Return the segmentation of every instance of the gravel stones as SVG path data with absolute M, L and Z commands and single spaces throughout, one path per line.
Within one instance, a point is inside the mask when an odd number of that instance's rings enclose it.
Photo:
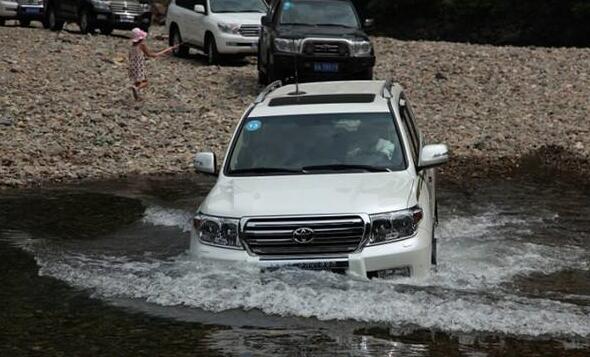
M 149 61 L 147 69 L 150 84 L 144 104 L 133 103 L 127 72 L 128 33 L 115 31 L 115 36 L 87 36 L 78 34 L 76 25 L 69 25 L 65 31 L 56 33 L 37 28 L 0 27 L 0 154 L 0 186 L 27 185 L 41 182 L 140 174 L 189 172 L 193 154 L 201 150 L 212 150 L 222 157 L 236 123 L 247 106 L 261 89 L 257 84 L 255 58 L 230 62 L 221 66 L 206 66 L 204 57 L 193 55 L 186 59 L 167 57 Z M 402 41 L 379 37 L 374 39 L 377 53 L 376 78 L 393 78 L 406 88 L 422 129 L 429 142 L 445 142 L 451 147 L 452 161 L 442 172 L 453 177 L 502 171 L 517 166 L 522 157 L 543 152 L 543 165 L 568 157 L 566 169 L 589 171 L 590 149 L 590 49 L 497 47 L 465 44 Z M 152 27 L 148 44 L 154 50 L 167 46 L 164 28 Z M 559 151 L 559 155 L 549 155 L 552 149 Z

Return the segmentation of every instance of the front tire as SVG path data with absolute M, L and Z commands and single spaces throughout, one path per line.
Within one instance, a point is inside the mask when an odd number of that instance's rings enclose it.
M 432 236 L 431 255 L 431 262 L 432 266 L 436 268 L 437 264 L 437 240 L 435 236 L 435 227 L 433 226 L 432 232 Z
M 81 34 L 94 33 L 94 22 L 93 17 L 91 13 L 88 8 L 83 8 L 79 16 L 79 24 Z
M 209 36 L 207 42 L 207 64 L 210 65 L 214 65 L 219 63 L 219 59 L 220 57 L 217 48 L 215 39 L 213 36 Z
M 48 26 L 51 31 L 60 31 L 62 30 L 64 25 L 64 21 L 57 18 L 57 15 L 55 11 L 54 6 L 50 6 L 48 11 L 47 18 L 47 22 Z
M 174 46 L 179 45 L 179 47 L 175 48 L 173 51 L 173 55 L 176 57 L 187 57 L 189 53 L 189 47 L 185 45 L 180 45 L 182 42 L 182 38 L 179 30 L 175 27 L 173 27 L 171 31 L 171 34 L 169 38 L 169 44 L 170 46 Z
M 373 80 L 373 68 L 371 68 L 366 70 L 357 77 L 358 80 Z
M 113 27 L 111 26 L 104 26 L 100 28 L 100 31 L 102 34 L 107 36 L 112 34 L 113 30 Z

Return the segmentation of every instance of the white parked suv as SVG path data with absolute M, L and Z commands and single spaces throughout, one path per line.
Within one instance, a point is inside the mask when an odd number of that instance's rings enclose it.
M 265 89 L 243 115 L 232 140 L 220 172 L 216 171 L 215 154 L 202 152 L 195 156 L 196 171 L 219 175 L 216 184 L 198 209 L 192 224 L 190 251 L 196 257 L 255 264 L 264 269 L 272 269 L 283 266 L 341 271 L 364 278 L 399 276 L 424 277 L 436 261 L 436 241 L 434 237 L 436 214 L 435 167 L 448 161 L 447 145 L 427 145 L 416 125 L 411 107 L 400 85 L 387 81 L 344 81 L 311 83 L 281 87 L 275 82 Z
M 241 56 L 257 54 L 257 49 L 261 26 L 261 17 L 267 13 L 267 6 L 264 0 L 172 0 L 167 11 L 166 25 L 169 30 L 169 37 L 170 45 L 181 45 L 173 52 L 177 56 L 182 57 L 188 54 L 189 48 L 193 47 L 202 50 L 207 56 L 208 64 L 215 64 L 219 59 L 220 55 L 237 55 Z
M 5 21 L 11 19 L 15 19 L 17 18 L 17 14 L 18 4 L 16 0 L 0 0 L 0 26 L 4 26 L 5 25 Z

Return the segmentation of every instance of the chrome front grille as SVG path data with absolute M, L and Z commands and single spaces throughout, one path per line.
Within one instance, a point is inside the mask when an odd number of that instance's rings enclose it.
M 259 25 L 242 25 L 239 30 L 239 32 L 242 36 L 247 37 L 259 37 L 260 35 L 261 30 Z
M 333 56 L 348 56 L 349 52 L 348 45 L 343 42 L 328 42 L 310 41 L 304 44 L 303 52 L 308 55 Z
M 112 3 L 111 1 L 111 9 L 113 13 L 128 13 L 135 14 L 139 15 L 139 14 L 143 13 L 143 5 L 138 2 L 113 1 Z
M 312 217 L 270 218 L 257 218 L 249 219 L 242 225 L 241 239 L 247 246 L 250 252 L 262 256 L 304 256 L 349 254 L 358 250 L 364 242 L 366 227 L 365 220 L 359 216 L 316 216 Z M 313 231 L 310 241 L 300 239 L 293 233 L 303 230 Z
M 43 3 L 43 1 L 39 0 L 19 0 L 16 2 L 20 5 L 42 5 Z

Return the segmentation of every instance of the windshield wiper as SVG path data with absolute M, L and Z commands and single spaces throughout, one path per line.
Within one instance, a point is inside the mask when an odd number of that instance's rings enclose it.
M 323 165 L 307 166 L 302 168 L 302 172 L 317 171 L 336 171 L 357 170 L 361 170 L 369 172 L 391 172 L 392 170 L 386 167 L 381 167 L 369 165 L 345 164 L 332 164 L 328 165 Z
M 354 28 L 356 27 L 350 26 L 349 26 L 341 24 L 334 24 L 326 23 L 322 23 L 320 24 L 316 24 L 316 26 L 326 26 L 335 27 L 350 28 Z
M 291 22 L 287 23 L 280 23 L 281 26 L 315 26 L 315 25 L 307 23 L 300 23 L 294 22 Z
M 284 174 L 297 173 L 302 173 L 302 171 L 293 169 L 284 168 L 262 167 L 252 167 L 254 168 L 249 168 L 230 170 L 229 173 L 238 175 L 243 174 L 279 174 L 286 173 Z

